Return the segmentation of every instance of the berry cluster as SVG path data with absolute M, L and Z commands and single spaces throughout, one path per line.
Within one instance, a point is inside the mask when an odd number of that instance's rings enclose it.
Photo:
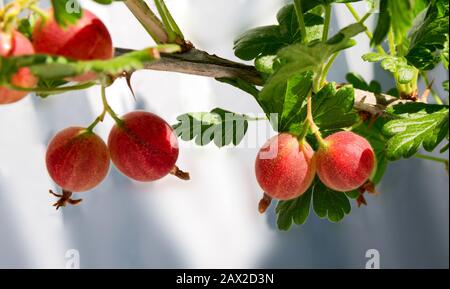
M 46 165 L 51 178 L 64 190 L 61 195 L 50 192 L 61 199 L 54 205 L 58 208 L 67 204 L 77 205 L 80 201 L 71 199 L 72 193 L 88 191 L 99 185 L 107 176 L 110 166 L 110 160 L 125 175 L 134 180 L 145 182 L 155 181 L 171 173 L 183 179 L 189 179 L 189 174 L 180 171 L 175 164 L 179 154 L 177 138 L 169 124 L 156 115 L 148 112 L 138 111 L 126 114 L 121 118 L 115 117 L 116 124 L 109 135 L 108 145 L 98 136 L 93 131 L 94 126 L 86 128 L 80 127 L 69 127 L 56 134 L 49 144 L 46 156 Z M 104 60 L 111 59 L 114 54 L 114 50 L 110 33 L 100 19 L 88 10 L 83 10 L 82 18 L 74 24 L 64 27 L 59 26 L 54 17 L 53 9 L 50 9 L 45 16 L 41 16 L 36 22 L 34 27 L 31 41 L 19 32 L 14 30 L 8 37 L 6 33 L 0 33 L 0 56 L 5 57 L 27 55 L 37 53 L 63 57 L 76 60 Z M 32 74 L 28 68 L 21 68 L 12 79 L 12 84 L 24 88 L 32 88 L 37 84 L 37 80 Z M 16 90 L 10 88 L 0 87 L 0 104 L 9 104 L 20 100 L 26 96 L 27 92 Z M 89 72 L 81 76 L 66 80 L 78 82 L 90 81 L 96 78 L 95 74 Z
M 63 189 L 63 195 L 56 195 L 62 198 L 54 205 L 58 208 L 74 201 L 70 199 L 72 192 L 82 192 L 90 190 L 100 184 L 105 178 L 109 170 L 111 160 L 122 173 L 131 179 L 143 182 L 148 182 L 160 179 L 171 173 L 182 179 L 189 179 L 189 174 L 180 171 L 175 164 L 178 158 L 179 151 L 177 138 L 169 124 L 155 114 L 141 111 L 136 111 L 124 115 L 111 130 L 108 141 L 108 145 L 98 136 L 89 129 L 78 127 L 67 128 L 56 134 L 49 144 L 46 156 L 46 162 L 48 171 L 53 180 Z
M 373 172 L 375 165 L 375 154 L 371 146 L 366 139 L 352 132 L 343 131 L 328 136 L 320 146 L 316 153 L 305 140 L 301 141 L 291 134 L 283 133 L 271 138 L 261 149 L 258 154 L 255 165 L 256 178 L 261 187 L 269 197 L 281 200 L 289 200 L 299 197 L 309 189 L 317 173 L 320 180 L 330 189 L 340 192 L 348 192 L 359 188 L 364 185 Z

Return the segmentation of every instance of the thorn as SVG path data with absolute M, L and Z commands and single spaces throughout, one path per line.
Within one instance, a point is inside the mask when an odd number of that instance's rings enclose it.
M 374 115 L 371 115 L 370 121 L 367 128 L 369 129 L 374 125 L 376 121 L 380 116 L 382 114 L 378 113 Z
M 272 197 L 271 197 L 265 193 L 262 199 L 260 201 L 258 205 L 258 210 L 260 214 L 264 214 L 267 210 L 271 203 L 272 199 Z
M 184 181 L 190 180 L 190 174 L 181 170 L 176 166 L 174 166 L 174 167 L 170 173 L 175 176 L 182 180 L 186 180 Z
M 434 83 L 434 78 L 427 86 L 423 93 L 422 94 L 419 99 L 419 101 L 424 103 L 428 103 L 428 100 L 427 100 L 431 91 L 432 87 Z
M 136 96 L 132 87 L 131 80 L 131 79 L 133 72 L 129 73 L 131 72 L 124 71 L 122 74 L 123 77 L 125 77 L 127 85 L 129 88 L 132 94 L 135 101 L 136 101 Z

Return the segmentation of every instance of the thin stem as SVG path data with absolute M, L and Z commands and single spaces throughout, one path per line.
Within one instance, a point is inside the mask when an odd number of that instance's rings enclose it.
M 166 27 L 166 29 L 169 35 L 169 39 L 170 39 L 172 32 L 174 36 L 173 41 L 178 40 L 175 38 L 179 37 L 182 41 L 184 38 L 183 34 L 181 30 L 172 16 L 164 1 L 165 0 L 154 0 L 155 4 L 159 12 Z
M 105 116 L 107 112 L 106 108 L 104 107 L 102 112 L 94 121 L 90 126 L 86 128 L 86 130 L 92 132 L 93 130 L 99 122 L 103 122 Z
M 301 4 L 301 0 L 295 0 L 294 5 L 295 3 L 295 10 L 299 24 L 299 26 L 301 34 L 302 43 L 307 43 L 307 35 L 306 28 L 304 20 L 303 12 Z
M 34 88 L 28 88 L 16 86 L 12 84 L 5 85 L 9 88 L 13 90 L 31 92 L 46 94 L 58 94 L 70 91 L 81 90 L 83 90 L 91 87 L 97 84 L 94 82 L 88 82 L 82 84 L 70 86 L 66 86 L 53 88 L 44 88 L 40 87 Z
M 325 6 L 325 19 L 323 33 L 322 37 L 322 41 L 324 42 L 328 39 L 328 35 L 330 26 L 331 18 L 331 6 L 332 5 L 328 4 L 326 5 Z
M 444 164 L 447 171 L 448 173 L 449 167 L 449 160 L 444 158 L 434 157 L 435 156 L 426 155 L 418 153 L 414 155 L 415 158 L 432 161 L 435 162 Z
M 332 65 L 339 54 L 339 52 L 337 52 L 333 54 L 324 68 L 321 75 L 320 81 L 320 85 L 321 87 L 325 84 L 328 73 Z
M 104 108 L 109 115 L 113 118 L 117 125 L 121 126 L 123 123 L 123 122 L 112 109 L 108 103 L 107 101 L 106 94 L 106 88 L 107 87 L 103 86 L 101 88 L 101 93 L 102 101 Z
M 389 45 L 390 55 L 395 56 L 396 56 L 396 52 L 395 37 L 392 29 L 390 29 L 388 35 L 388 39 Z
M 308 95 L 307 102 L 307 120 L 312 132 L 316 138 L 318 142 L 320 147 L 325 147 L 327 146 L 325 142 L 322 137 L 322 136 L 318 127 L 315 123 L 313 118 L 312 109 L 312 91 L 310 91 Z
M 168 35 L 168 42 L 170 43 L 174 43 L 177 37 L 177 36 L 170 22 L 169 18 L 166 13 L 167 12 L 164 8 L 163 5 L 165 6 L 162 0 L 155 0 L 154 2 L 161 17 L 165 27 L 165 29 Z
M 345 3 L 345 4 L 349 11 L 357 22 L 359 22 L 363 25 L 365 29 L 365 33 L 370 40 L 374 39 L 373 38 L 373 35 L 367 27 L 363 24 L 368 17 L 370 17 L 371 13 L 369 12 L 364 15 L 362 19 L 350 3 Z M 375 48 L 381 53 L 386 54 L 386 53 L 382 47 L 381 45 L 376 45 Z
M 364 25 L 364 22 L 372 15 L 370 14 L 372 13 L 368 12 L 360 19 L 359 23 Z M 367 34 L 372 35 L 373 38 L 373 35 L 372 34 L 367 28 L 366 26 L 366 34 L 369 33 Z
M 35 5 L 32 5 L 28 8 L 32 11 L 38 14 L 39 14 L 39 16 L 45 21 L 43 22 L 47 21 L 48 17 L 48 14 L 42 9 Z
M 437 104 L 442 105 L 443 103 L 443 101 L 441 99 L 432 87 L 432 86 L 429 80 L 426 72 L 425 71 L 421 71 L 420 73 L 423 79 L 425 84 L 431 93 Z
M 139 21 L 153 39 L 157 44 L 168 43 L 168 35 L 165 29 L 163 23 L 159 19 L 153 12 L 149 7 L 144 0 L 125 0 L 124 3 Z

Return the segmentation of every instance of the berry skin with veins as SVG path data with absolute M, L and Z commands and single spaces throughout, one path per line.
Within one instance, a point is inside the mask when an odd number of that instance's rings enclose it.
M 320 179 L 326 186 L 336 191 L 343 192 L 351 191 L 357 189 L 366 183 L 373 171 L 376 163 L 374 151 L 368 141 L 362 137 L 352 132 L 339 132 L 329 136 L 324 139 L 326 146 L 319 148 L 316 154 L 317 162 L 317 172 Z
M 302 195 L 310 186 L 315 176 L 316 169 L 314 152 L 310 145 L 305 141 L 301 143 L 295 136 L 287 133 L 282 133 L 272 138 L 261 148 L 256 159 L 255 166 L 255 171 L 258 183 L 267 195 L 274 199 L 283 200 L 288 200 L 296 198 Z M 265 211 L 261 207 L 260 212 Z
M 110 164 L 110 159 L 108 149 L 106 145 L 100 137 L 84 128 L 78 127 L 71 127 L 61 131 L 55 135 L 48 146 L 46 157 L 46 163 L 48 172 L 55 183 L 65 191 L 74 192 L 82 192 L 90 190 L 97 186 L 104 180 L 108 173 Z
M 5 58 L 15 56 L 21 56 L 34 54 L 34 50 L 30 41 L 23 35 L 16 31 L 14 31 L 10 34 L 0 32 L 0 56 Z M 37 79 L 31 72 L 29 68 L 24 67 L 19 69 L 11 78 L 11 83 L 16 86 L 26 88 L 33 88 L 37 83 Z M 16 102 L 24 98 L 29 92 L 23 91 L 13 90 L 0 86 L 0 104 L 8 104 Z
M 168 123 L 158 116 L 152 113 L 141 111 L 137 111 L 126 114 L 122 118 L 122 122 L 114 126 L 110 133 L 108 142 L 111 158 L 116 167 L 125 175 L 134 180 L 144 182 L 151 182 L 162 178 L 171 173 L 183 179 L 189 179 L 189 175 L 180 171 L 175 165 L 179 155 L 178 140 L 172 128 Z

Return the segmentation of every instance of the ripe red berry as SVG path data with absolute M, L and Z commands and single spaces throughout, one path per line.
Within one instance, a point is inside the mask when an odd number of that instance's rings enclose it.
M 12 34 L 7 34 L 0 31 L 0 56 L 5 58 L 15 56 L 29 55 L 34 53 L 33 47 L 28 39 L 23 35 L 17 31 L 13 31 Z M 11 83 L 17 87 L 31 88 L 35 86 L 37 82 L 37 80 L 28 68 L 20 68 L 17 73 L 12 76 Z M 26 96 L 28 92 L 13 90 L 0 86 L 0 104 L 7 104 L 17 102 Z
M 126 114 L 122 118 L 122 123 L 113 127 L 109 136 L 108 144 L 112 161 L 119 170 L 128 177 L 138 181 L 147 182 L 157 180 L 165 176 L 170 173 L 173 173 L 180 177 L 188 179 L 188 175 L 183 175 L 175 166 L 179 152 L 177 138 L 170 125 L 158 116 L 152 113 L 141 111 L 137 111 Z
M 63 56 L 77 60 L 91 60 L 98 59 L 103 60 L 112 58 L 113 54 L 113 46 L 111 37 L 106 27 L 100 19 L 88 10 L 84 9 L 82 18 L 78 20 L 76 24 L 68 25 L 68 27 L 60 27 L 54 18 L 53 11 L 51 8 L 48 12 L 48 17 L 45 22 L 41 19 L 38 20 L 33 31 L 33 45 L 37 53 Z
M 101 138 L 92 132 L 80 127 L 71 127 L 61 131 L 53 137 L 47 149 L 46 160 L 47 168 L 49 173 L 52 178 L 63 190 L 73 192 L 82 192 L 87 191 L 95 187 L 101 183 L 107 175 L 110 164 L 110 159 L 108 149 L 106 145 Z
M 310 186 L 315 176 L 316 169 L 315 164 L 314 152 L 310 145 L 306 142 L 300 143 L 296 137 L 290 134 L 283 133 L 272 138 L 261 148 L 256 159 L 255 169 L 257 180 L 259 184 L 266 194 L 273 198 L 281 200 L 287 200 L 296 198 L 303 194 Z
M 358 188 L 364 184 L 372 174 L 375 164 L 375 155 L 371 146 L 367 140 L 360 136 L 352 132 L 338 132 L 324 139 L 326 146 L 319 149 L 316 154 L 317 162 L 317 172 L 320 179 L 326 186 L 334 190 L 342 192 L 351 191 Z

